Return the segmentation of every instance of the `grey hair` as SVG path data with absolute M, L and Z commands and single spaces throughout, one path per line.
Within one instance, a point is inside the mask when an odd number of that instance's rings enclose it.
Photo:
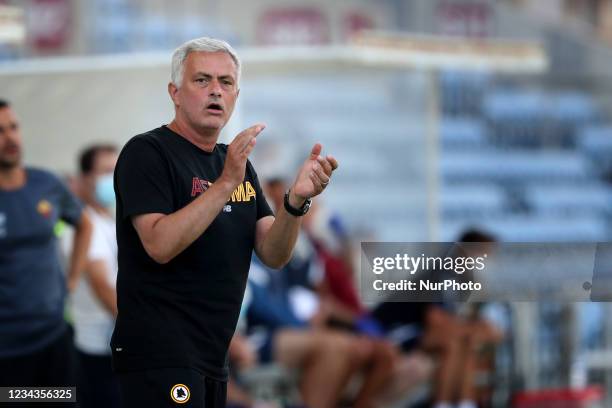
M 241 74 L 241 63 L 234 49 L 226 42 L 222 40 L 206 37 L 200 37 L 202 38 L 193 39 L 186 42 L 177 48 L 172 55 L 171 80 L 176 87 L 180 87 L 182 82 L 184 71 L 184 63 L 188 55 L 192 52 L 226 52 L 232 59 L 236 66 L 236 82 L 239 82 Z

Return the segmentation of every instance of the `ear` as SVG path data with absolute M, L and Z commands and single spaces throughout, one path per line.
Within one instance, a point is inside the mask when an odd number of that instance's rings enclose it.
M 170 82 L 168 84 L 168 92 L 175 106 L 177 107 L 179 106 L 178 99 L 178 95 L 179 89 L 174 83 Z

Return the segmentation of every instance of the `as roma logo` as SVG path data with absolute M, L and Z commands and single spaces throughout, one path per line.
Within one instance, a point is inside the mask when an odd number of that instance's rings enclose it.
M 48 218 L 51 216 L 52 210 L 52 206 L 50 202 L 44 199 L 40 201 L 39 201 L 37 205 L 37 212 L 43 216 L 43 217 Z

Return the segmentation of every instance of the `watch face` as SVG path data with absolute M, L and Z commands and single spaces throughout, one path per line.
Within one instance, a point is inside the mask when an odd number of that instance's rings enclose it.
M 309 209 L 311 207 L 312 201 L 311 199 L 307 199 L 303 207 L 303 213 L 305 214 Z

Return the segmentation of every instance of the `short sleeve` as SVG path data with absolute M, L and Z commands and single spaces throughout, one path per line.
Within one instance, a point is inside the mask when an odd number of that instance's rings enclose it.
M 262 191 L 259 181 L 258 177 L 254 168 L 250 162 L 248 162 L 250 170 L 252 171 L 253 176 L 253 180 L 256 194 L 257 216 L 257 220 L 267 216 L 274 215 Z
M 90 261 L 99 260 L 106 260 L 115 255 L 109 250 L 108 245 L 108 238 L 105 237 L 101 227 L 94 222 L 94 227 L 92 233 L 91 241 L 88 252 L 88 258 Z
M 68 188 L 61 180 L 57 179 L 57 187 L 59 191 L 60 198 L 59 199 L 59 218 L 74 226 L 79 224 L 83 211 L 83 207 L 80 201 Z
M 169 167 L 160 147 L 155 145 L 153 141 L 146 140 L 144 136 L 136 136 L 128 142 L 121 152 L 115 169 L 114 178 L 115 193 L 117 197 L 118 211 L 117 215 L 123 219 L 135 215 L 151 213 L 158 213 L 169 214 L 173 212 L 172 186 Z

